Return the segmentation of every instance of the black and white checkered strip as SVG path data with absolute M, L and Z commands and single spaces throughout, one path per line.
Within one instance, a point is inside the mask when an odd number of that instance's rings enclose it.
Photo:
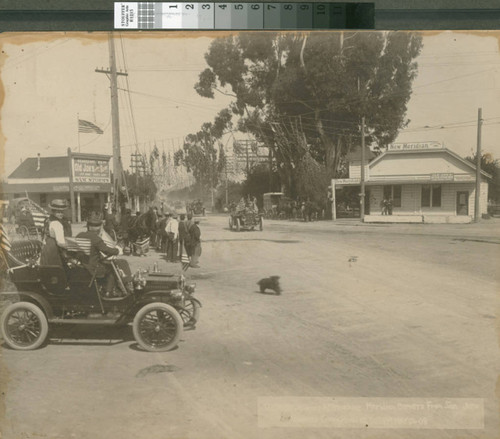
M 138 29 L 154 29 L 154 17 L 155 15 L 154 2 L 138 2 Z

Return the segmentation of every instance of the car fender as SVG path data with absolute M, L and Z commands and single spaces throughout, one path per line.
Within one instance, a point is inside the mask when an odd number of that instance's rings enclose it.
M 189 300 L 191 300 L 197 303 L 201 309 L 202 305 L 201 302 L 197 299 L 191 296 L 189 296 Z
M 23 301 L 32 303 L 40 307 L 46 316 L 48 320 L 53 319 L 53 311 L 51 306 L 47 299 L 40 294 L 35 292 L 23 291 L 17 292 L 2 292 L 1 296 L 5 297 L 7 296 L 11 296 L 15 297 L 15 302 Z
M 168 291 L 155 290 L 142 294 L 138 300 L 134 301 L 128 309 L 123 313 L 122 317 L 120 317 L 119 322 L 127 319 L 127 317 L 133 317 L 137 313 L 139 309 L 148 304 L 157 302 L 169 304 L 170 300 L 170 292 Z

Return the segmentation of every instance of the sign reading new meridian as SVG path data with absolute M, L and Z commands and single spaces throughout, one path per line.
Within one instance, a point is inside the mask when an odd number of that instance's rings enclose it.
M 73 174 L 73 182 L 78 183 L 110 183 L 111 181 L 110 174 L 109 159 L 97 159 L 74 157 L 72 158 Z
M 418 150 L 441 149 L 443 149 L 443 145 L 441 143 L 434 141 L 428 141 L 430 142 L 408 143 L 394 143 L 389 145 L 387 149 L 389 151 L 399 151 Z

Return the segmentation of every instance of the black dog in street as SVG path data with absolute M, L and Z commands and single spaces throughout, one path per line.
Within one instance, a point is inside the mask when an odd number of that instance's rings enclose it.
M 274 291 L 276 295 L 280 295 L 282 290 L 281 289 L 279 282 L 280 277 L 278 276 L 272 276 L 268 278 L 264 278 L 258 281 L 257 283 L 260 287 L 260 292 L 264 294 L 266 289 L 269 289 Z

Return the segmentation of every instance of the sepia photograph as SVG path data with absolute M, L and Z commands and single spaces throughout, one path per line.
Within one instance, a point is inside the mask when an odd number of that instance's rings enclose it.
M 0 433 L 1 439 L 209 439 L 350 438 L 419 439 L 492 439 L 500 436 L 499 375 L 500 201 L 500 31 L 330 31 L 78 32 L 1 33 L 0 38 Z

